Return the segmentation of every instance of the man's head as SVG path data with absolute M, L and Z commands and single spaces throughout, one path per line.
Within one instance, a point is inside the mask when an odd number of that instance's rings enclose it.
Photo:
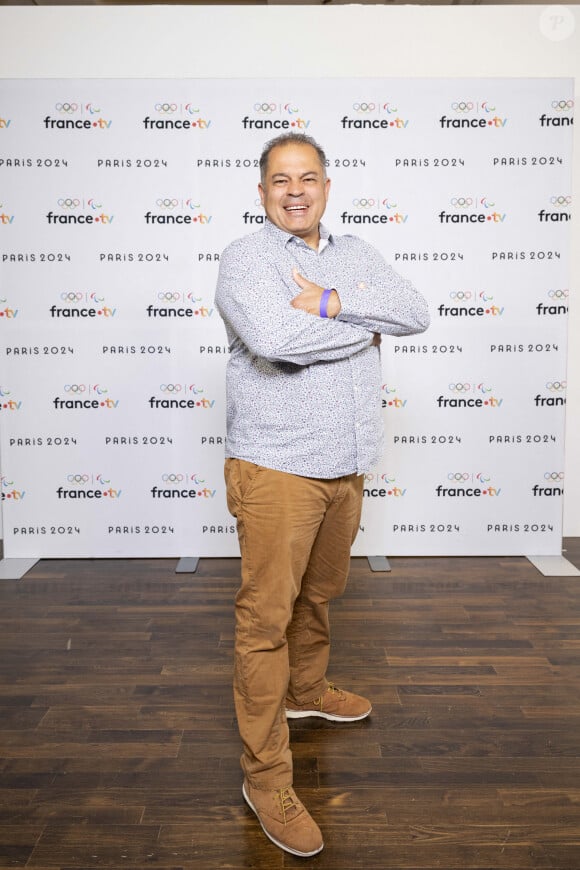
M 260 158 L 261 180 L 258 188 L 262 204 L 270 221 L 280 228 L 301 238 L 312 247 L 317 247 L 319 239 L 319 222 L 325 210 L 331 181 L 326 176 L 326 158 L 323 150 L 312 138 L 301 134 L 291 133 L 277 137 L 266 144 Z

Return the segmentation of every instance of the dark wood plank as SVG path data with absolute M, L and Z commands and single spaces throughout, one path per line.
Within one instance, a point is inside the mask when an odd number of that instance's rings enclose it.
M 291 722 L 296 788 L 323 828 L 326 849 L 307 864 L 321 870 L 520 870 L 576 870 L 580 865 L 580 590 L 576 578 L 543 578 L 526 559 L 519 558 L 392 558 L 392 574 L 371 574 L 365 559 L 353 559 L 347 593 L 333 605 L 332 679 L 372 697 L 374 708 L 371 719 L 343 727 L 316 719 Z M 0 583 L 0 870 L 16 867 L 58 870 L 118 869 L 201 870 L 305 867 L 304 861 L 283 853 L 268 842 L 241 797 L 240 749 L 232 700 L 233 601 L 239 577 L 238 559 L 201 560 L 196 576 L 175 575 L 176 559 L 138 560 L 42 560 L 21 581 Z M 580 567 L 580 539 L 567 540 L 568 558 Z

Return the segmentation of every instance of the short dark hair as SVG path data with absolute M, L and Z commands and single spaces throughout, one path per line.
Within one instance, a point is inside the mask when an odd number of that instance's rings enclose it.
M 261 181 L 264 183 L 268 166 L 269 156 L 272 150 L 277 147 L 291 144 L 308 145 L 313 147 L 316 152 L 325 176 L 326 176 L 326 155 L 322 147 L 316 141 L 313 137 L 304 134 L 293 132 L 289 132 L 280 135 L 270 140 L 265 144 L 259 161 Z

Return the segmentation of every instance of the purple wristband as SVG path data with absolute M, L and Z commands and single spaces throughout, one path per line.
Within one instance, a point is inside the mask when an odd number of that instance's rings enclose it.
M 324 289 L 320 299 L 320 317 L 324 318 L 328 318 L 328 314 L 327 307 L 330 296 L 333 291 L 333 287 L 328 289 Z

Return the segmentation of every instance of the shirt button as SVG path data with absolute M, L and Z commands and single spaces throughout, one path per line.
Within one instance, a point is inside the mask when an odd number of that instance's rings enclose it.
M 363 290 L 367 289 L 367 286 L 365 282 L 359 282 L 358 285 L 358 289 Z

